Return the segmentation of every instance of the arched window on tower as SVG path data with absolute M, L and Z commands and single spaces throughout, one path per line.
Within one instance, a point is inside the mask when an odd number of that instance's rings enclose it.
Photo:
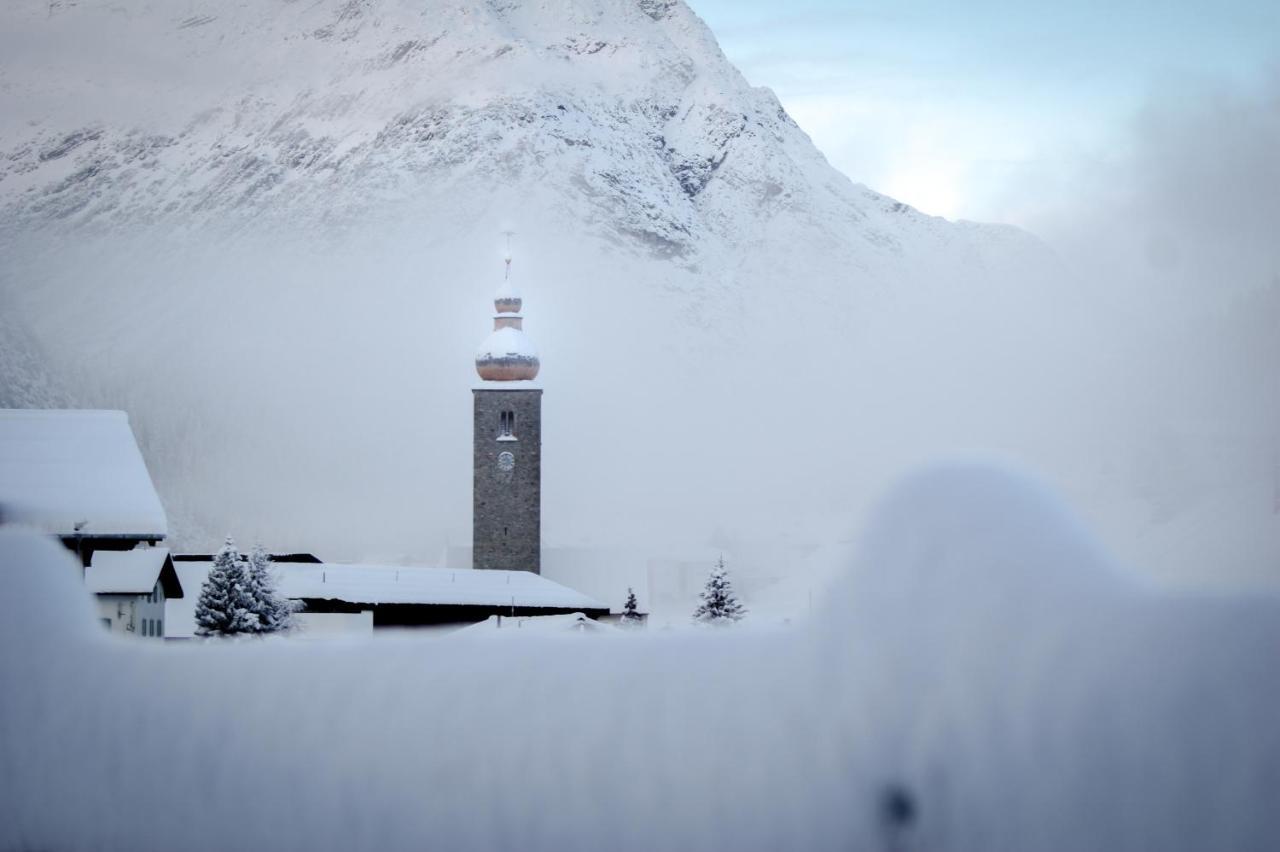
M 515 433 L 515 411 L 503 411 L 500 415 L 500 421 L 498 437 L 499 440 L 516 440 Z

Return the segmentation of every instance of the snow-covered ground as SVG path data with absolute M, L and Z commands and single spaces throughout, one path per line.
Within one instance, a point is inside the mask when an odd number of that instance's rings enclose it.
M 276 641 L 171 646 L 113 639 L 98 632 L 75 566 L 56 544 L 19 531 L 0 532 L 0 567 L 13 606 L 0 624 L 0 849 L 105 849 L 665 849 L 1266 850 L 1280 835 L 1274 780 L 1280 776 L 1279 604 L 1276 599 L 1170 595 L 1153 589 L 1113 566 L 1057 501 L 1037 485 L 992 468 L 957 464 L 903 482 L 879 507 L 851 565 L 825 594 L 812 622 L 794 629 L 619 633 L 609 641 L 534 631 L 517 643 L 404 635 L 322 646 Z

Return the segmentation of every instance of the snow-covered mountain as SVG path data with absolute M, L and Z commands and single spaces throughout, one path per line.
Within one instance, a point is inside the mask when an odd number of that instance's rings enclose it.
M 0 205 L 2 227 L 114 227 L 179 221 L 194 228 L 232 216 L 236 223 L 345 224 L 393 214 L 426 197 L 481 211 L 495 189 L 506 200 L 540 187 L 595 234 L 663 256 L 692 257 L 714 240 L 745 246 L 762 240 L 845 243 L 898 251 L 953 242 L 971 253 L 1018 237 L 1009 231 L 944 223 L 853 183 L 832 169 L 768 89 L 752 88 L 726 59 L 706 26 L 682 0 L 261 0 L 252 3 L 18 0 L 0 12 L 10 48 L 0 92 Z
M 181 0 L 17 0 L 0 7 L 0 289 L 56 379 L 70 375 L 74 403 L 129 410 L 181 544 L 204 546 L 227 531 L 336 558 L 432 559 L 440 546 L 468 536 L 470 358 L 490 322 L 488 300 L 501 274 L 499 232 L 516 230 L 516 272 L 526 298 L 526 328 L 541 351 L 548 390 L 543 520 L 549 544 L 692 541 L 749 533 L 828 542 L 854 526 L 855 511 L 908 464 L 939 451 L 988 445 L 1039 452 L 1052 426 L 1073 415 L 1073 387 L 1041 381 L 1060 359 L 1087 369 L 1092 354 L 1048 345 L 1032 314 L 1063 327 L 1062 292 L 1044 285 L 1055 261 L 1035 239 L 1013 228 L 942 221 L 871 191 L 835 171 L 767 89 L 752 88 L 726 59 L 707 27 L 682 0 Z

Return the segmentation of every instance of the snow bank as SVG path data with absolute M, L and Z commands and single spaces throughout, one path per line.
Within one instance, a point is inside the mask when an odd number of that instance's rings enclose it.
M 609 643 L 534 636 L 515 644 L 399 635 L 322 649 L 289 641 L 163 646 L 93 635 L 85 592 L 57 547 L 18 533 L 0 536 L 0 566 L 23 605 L 0 623 L 0 848 L 226 848 L 325 849 L 881 849 L 1264 849 L 1280 831 L 1273 786 L 1280 768 L 1280 693 L 1275 674 L 1280 628 L 1276 601 L 1163 597 L 1121 577 L 1052 498 L 1015 476 L 982 468 L 954 467 L 921 474 L 890 495 L 867 532 L 858 559 L 812 630 L 787 633 L 717 631 L 709 635 L 629 635 Z
M 1272 846 L 1280 824 L 1265 779 L 1280 771 L 1280 730 L 1273 721 L 1280 706 L 1280 683 L 1275 662 L 1280 646 L 1280 599 L 1174 595 L 1144 586 L 1116 569 L 1053 495 L 1013 474 L 975 464 L 930 470 L 903 483 L 881 506 L 864 537 L 854 569 L 837 587 L 835 609 L 842 617 L 822 624 L 824 669 L 850 673 L 835 682 L 829 700 L 852 723 L 844 741 L 865 778 L 893 778 L 916 795 L 922 816 L 916 838 L 921 848 L 1030 849 L 1260 849 Z

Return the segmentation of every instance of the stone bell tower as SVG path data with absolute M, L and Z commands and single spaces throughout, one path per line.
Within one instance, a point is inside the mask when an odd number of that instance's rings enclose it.
M 505 278 L 495 297 L 494 330 L 477 351 L 476 368 L 481 380 L 473 389 L 474 407 L 473 444 L 473 568 L 540 572 L 541 404 L 542 390 L 535 382 L 540 366 L 538 355 L 523 330 L 522 298 L 510 280 L 511 256 L 507 254 Z

